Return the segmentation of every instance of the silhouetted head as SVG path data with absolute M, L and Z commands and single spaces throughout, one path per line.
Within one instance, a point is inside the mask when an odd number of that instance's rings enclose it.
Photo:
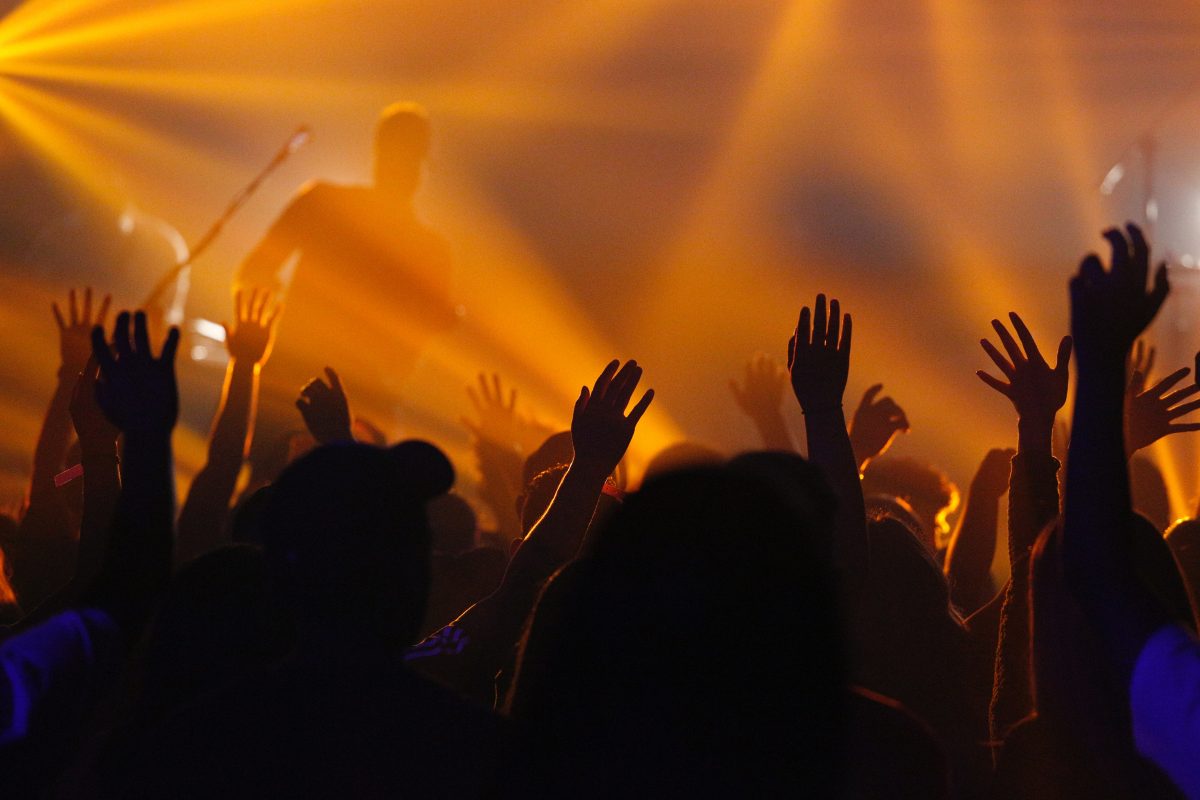
M 533 616 L 510 704 L 511 712 L 545 737 L 534 756 L 546 759 L 557 780 L 594 791 L 598 785 L 617 794 L 639 786 L 642 793 L 740 790 L 768 793 L 792 789 L 826 787 L 839 768 L 844 680 L 842 646 L 830 565 L 813 539 L 812 522 L 765 480 L 721 466 L 674 472 L 648 482 L 618 510 L 601 533 L 592 556 L 568 566 L 548 586 Z
M 571 463 L 574 457 L 573 443 L 570 431 L 563 431 L 551 435 L 536 449 L 526 457 L 522 470 L 522 484 L 527 487 L 534 478 L 546 470 L 562 465 L 567 465 Z
M 239 543 L 263 545 L 262 522 L 272 490 L 272 485 L 268 484 L 247 495 L 243 496 L 231 514 L 229 522 L 230 537 L 233 542 Z
M 822 547 L 822 555 L 832 563 L 833 555 L 834 518 L 838 500 L 829 486 L 823 471 L 798 454 L 784 451 L 755 451 L 741 454 L 729 461 L 728 466 L 735 472 L 751 476 L 766 482 L 785 499 L 792 503 L 797 513 L 809 522 L 813 544 Z
M 926 545 L 941 546 L 951 533 L 947 517 L 958 508 L 960 497 L 958 488 L 944 473 L 932 466 L 914 459 L 889 457 L 872 460 L 863 475 L 863 491 L 865 495 L 879 494 L 892 495 L 903 499 L 913 510 L 921 522 L 924 535 L 922 539 Z
M 918 540 L 916 534 L 901 520 L 888 516 L 869 520 L 867 528 L 870 546 L 870 562 L 869 573 L 859 606 L 860 618 L 879 633 L 887 629 L 898 631 L 898 626 L 909 631 L 903 636 L 911 636 L 913 629 L 928 626 L 939 627 L 958 618 L 950 604 L 948 584 L 943 572 L 927 549 Z
M 902 702 L 945 737 L 968 733 L 971 718 L 971 683 L 962 677 L 969 668 L 969 639 L 960 617 L 951 606 L 946 578 L 928 550 L 903 522 L 890 517 L 868 521 L 869 549 L 869 570 L 861 585 L 853 616 L 852 634 L 857 684 Z M 979 731 L 971 729 L 968 735 L 978 735 Z M 963 743 L 947 742 L 952 748 Z
M 525 489 L 518 499 L 518 511 L 521 520 L 522 532 L 527 534 L 543 515 L 549 506 L 568 468 L 568 464 L 562 463 L 554 466 L 540 472 L 527 482 Z
M 398 102 L 386 107 L 381 114 L 376 128 L 374 178 L 376 187 L 401 197 L 412 197 L 420 183 L 422 168 L 430 146 L 431 135 L 429 118 L 425 109 L 416 103 Z
M 1193 614 L 1199 616 L 1200 608 L 1200 520 L 1188 518 L 1178 521 L 1166 531 L 1165 539 L 1174 557 L 1192 602 Z
M 1195 630 L 1195 625 L 1190 600 L 1185 583 L 1176 560 L 1172 554 L 1171 549 L 1155 524 L 1141 514 L 1135 512 L 1132 516 L 1132 549 L 1136 574 L 1143 584 L 1156 598 L 1173 620 Z
M 713 448 L 697 442 L 685 441 L 672 444 L 656 453 L 645 469 L 644 480 L 649 480 L 673 471 L 721 464 L 726 460 L 726 456 Z
M 262 522 L 267 559 L 283 596 L 293 609 L 302 635 L 307 632 L 354 631 L 401 646 L 411 644 L 422 618 L 429 585 L 430 534 L 425 512 L 426 501 L 450 489 L 455 475 L 442 451 L 424 442 L 408 441 L 387 450 L 348 442 L 320 447 L 291 464 L 274 484 Z
M 890 518 L 900 522 L 911 531 L 912 535 L 919 540 L 925 533 L 920 519 L 909 503 L 900 497 L 884 494 L 871 494 L 864 497 L 865 511 L 869 520 L 880 521 L 886 518 Z

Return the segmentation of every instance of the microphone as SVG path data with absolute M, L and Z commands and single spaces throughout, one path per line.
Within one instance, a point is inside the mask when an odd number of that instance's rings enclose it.
M 296 152 L 308 143 L 311 138 L 311 129 L 306 125 L 300 125 L 287 142 L 285 146 L 286 152 L 290 155 Z

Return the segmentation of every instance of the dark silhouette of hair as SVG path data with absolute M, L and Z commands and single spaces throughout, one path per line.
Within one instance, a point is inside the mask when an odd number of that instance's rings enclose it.
M 792 504 L 796 513 L 806 520 L 813 544 L 822 547 L 822 556 L 832 564 L 833 556 L 834 516 L 838 502 L 821 469 L 795 453 L 780 451 L 754 451 L 741 454 L 730 460 L 728 465 L 731 470 L 764 481 L 782 497 Z
M 1193 616 L 1200 619 L 1200 520 L 1189 518 L 1178 521 L 1166 531 L 1165 539 L 1174 557 L 1182 579 L 1187 589 L 1193 610 Z
M 976 651 L 961 618 L 952 606 L 945 576 L 925 546 L 904 523 L 891 517 L 868 521 L 871 554 L 869 572 L 851 621 L 855 682 L 870 690 L 898 700 L 933 729 L 950 757 L 956 790 L 960 792 L 982 780 L 988 768 L 986 713 L 991 684 L 991 662 Z
M 273 486 L 263 518 L 267 574 L 296 620 L 296 647 L 291 656 L 275 666 L 200 699 L 145 736 L 120 781 L 121 795 L 191 798 L 229 796 L 494 796 L 504 739 L 500 721 L 488 712 L 468 706 L 451 692 L 419 676 L 405 666 L 402 655 L 420 625 L 429 578 L 430 535 L 423 511 L 428 499 L 448 490 L 454 479 L 450 464 L 439 450 L 423 442 L 405 442 L 388 450 L 352 443 L 321 446 L 289 466 Z
M 911 458 L 886 457 L 872 460 L 863 473 L 863 495 L 890 495 L 902 498 L 916 513 L 928 542 L 933 540 L 937 533 L 935 529 L 939 514 L 954 510 L 959 502 L 959 490 L 946 474 L 932 466 Z
M 644 479 L 648 480 L 670 472 L 684 469 L 721 464 L 726 460 L 726 456 L 713 448 L 697 442 L 683 441 L 668 446 L 657 452 L 646 467 Z
M 619 509 L 602 532 L 592 557 L 569 565 L 547 586 L 530 626 L 508 708 L 539 737 L 529 751 L 552 791 L 576 791 L 588 796 L 748 792 L 766 794 L 804 789 L 814 796 L 831 796 L 840 774 L 843 733 L 844 678 L 841 640 L 830 566 L 805 519 L 765 481 L 729 469 L 712 467 L 676 472 L 648 482 Z
M 1194 630 L 1196 626 L 1186 585 L 1170 547 L 1155 524 L 1140 513 L 1134 512 L 1131 521 L 1131 537 L 1136 576 L 1152 594 L 1173 620 Z
M 534 478 L 545 471 L 560 465 L 570 464 L 574 456 L 574 450 L 570 431 L 563 431 L 551 435 L 540 446 L 526 457 L 522 470 L 522 484 L 527 487 Z
M 549 506 L 569 466 L 563 463 L 551 467 L 539 473 L 527 482 L 524 491 L 519 499 L 519 513 L 523 533 L 528 533 L 543 515 Z
M 261 545 L 263 541 L 262 522 L 272 491 L 272 486 L 268 484 L 247 495 L 243 496 L 235 507 L 229 519 L 230 538 L 234 543 L 256 544 Z
M 424 614 L 429 585 L 430 535 L 424 509 L 426 500 L 449 489 L 455 475 L 443 453 L 425 442 L 406 441 L 388 450 L 357 444 L 335 444 L 318 448 L 289 466 L 274 484 L 261 522 L 267 557 L 274 579 L 297 617 L 301 630 L 309 626 L 344 626 L 373 632 L 402 646 L 413 643 Z

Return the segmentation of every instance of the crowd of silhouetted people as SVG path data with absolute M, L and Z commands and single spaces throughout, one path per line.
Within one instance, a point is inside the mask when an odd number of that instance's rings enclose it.
M 230 359 L 204 462 L 177 509 L 171 439 L 180 404 L 175 362 L 181 334 L 141 311 L 113 313 L 90 289 L 53 308 L 61 348 L 57 382 L 35 450 L 28 501 L 19 515 L 0 518 L 0 797 L 439 797 L 1200 798 L 1200 520 L 1172 522 L 1161 475 L 1139 451 L 1164 436 L 1197 429 L 1198 388 L 1184 368 L 1154 379 L 1154 353 L 1138 341 L 1170 290 L 1138 227 L 1108 230 L 1110 257 L 1086 256 L 1069 284 L 1071 335 L 1039 344 L 1015 311 L 982 339 L 980 390 L 1005 394 L 1017 414 L 1010 448 L 986 450 L 965 493 L 934 466 L 885 454 L 909 423 L 901 406 L 874 384 L 854 407 L 844 406 L 854 325 L 872 325 L 821 294 L 781 328 L 778 358 L 754 357 L 723 400 L 749 417 L 762 439 L 733 457 L 690 442 L 665 449 L 634 482 L 624 456 L 654 398 L 638 361 L 611 361 L 577 395 L 568 431 L 547 430 L 524 414 L 496 375 L 469 390 L 479 418 L 469 421 L 481 482 L 470 502 L 455 491 L 456 467 L 432 441 L 387 442 L 377 428 L 355 417 L 335 365 L 296 391 L 294 431 L 276 435 L 249 469 L 263 368 L 268 366 L 281 305 L 266 288 L 239 291 L 225 343 Z M 1005 496 L 1010 580 L 995 586 L 992 563 Z M 807 453 L 799 454 L 782 412 L 794 401 L 803 413 Z M 1074 361 L 1074 409 L 1065 406 Z

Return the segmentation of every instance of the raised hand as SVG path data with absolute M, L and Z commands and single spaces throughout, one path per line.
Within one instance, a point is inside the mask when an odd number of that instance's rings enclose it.
M 60 344 L 61 370 L 70 375 L 72 380 L 83 368 L 92 354 L 91 333 L 93 326 L 104 326 L 112 296 L 105 294 L 94 317 L 92 313 L 92 287 L 85 287 L 82 304 L 77 303 L 76 291 L 72 288 L 68 294 L 68 314 L 65 318 L 57 303 L 52 303 L 52 310 L 59 330 Z
M 890 397 L 875 399 L 884 386 L 876 383 L 866 390 L 853 416 L 849 431 L 850 439 L 860 471 L 871 460 L 884 453 L 891 446 L 896 434 L 910 431 L 910 425 L 902 408 Z
M 783 392 L 788 380 L 788 372 L 769 356 L 760 353 L 746 362 L 743 381 L 740 385 L 734 378 L 729 381 L 729 387 L 738 406 L 750 417 L 755 420 L 775 415 L 779 413 Z
M 93 357 L 88 360 L 84 369 L 77 379 L 70 402 L 70 413 L 83 453 L 94 451 L 111 452 L 115 444 L 120 431 L 107 417 L 97 402 L 97 387 L 100 369 L 98 361 Z
M 160 434 L 168 432 L 173 428 L 178 416 L 178 395 L 174 367 L 174 361 L 179 340 L 179 329 L 173 326 L 168 332 L 159 357 L 154 358 L 149 340 L 145 312 L 138 311 L 133 317 L 132 336 L 129 311 L 119 313 L 114 327 L 112 345 L 105 341 L 103 329 L 97 325 L 91 332 L 92 350 L 100 369 L 95 395 L 98 404 L 110 421 L 126 434 Z
M 236 328 L 232 329 L 224 325 L 226 335 L 225 344 L 230 357 L 236 361 L 262 366 L 269 357 L 274 342 L 275 324 L 283 305 L 279 303 L 270 308 L 271 293 L 265 290 L 253 289 L 248 301 L 244 301 L 243 291 L 239 290 L 235 293 Z
M 584 386 L 574 407 L 571 430 L 575 454 L 574 463 L 592 468 L 606 476 L 615 470 L 629 446 L 637 424 L 653 399 L 654 391 L 649 389 L 626 415 L 626 410 L 642 374 L 642 369 L 632 360 L 621 366 L 617 359 L 609 363 L 597 379 L 591 390 Z
M 1169 286 L 1165 261 L 1159 264 L 1155 271 L 1152 290 L 1146 290 L 1150 258 L 1149 247 L 1139 227 L 1128 223 L 1125 233 L 1114 227 L 1104 233 L 1112 248 L 1111 267 L 1107 272 L 1098 256 L 1090 254 L 1082 260 L 1078 274 L 1070 281 L 1072 331 L 1078 360 L 1089 361 L 1095 359 L 1120 358 L 1122 363 L 1134 342 L 1154 318 L 1169 292 Z
M 802 309 L 797 327 L 788 345 L 788 365 L 793 391 L 805 414 L 841 408 L 843 395 L 848 377 L 852 332 L 852 320 L 849 314 L 841 315 L 838 299 L 831 300 L 827 310 L 825 294 L 818 294 L 813 311 L 806 307 Z
M 1189 369 L 1185 367 L 1170 374 L 1148 389 L 1137 392 L 1139 381 L 1131 380 L 1125 403 L 1125 430 L 1126 452 L 1130 455 L 1165 436 L 1178 433 L 1200 430 L 1200 423 L 1192 422 L 1184 423 L 1176 422 L 1180 417 L 1200 408 L 1200 400 L 1181 404 L 1183 400 L 1200 392 L 1200 385 L 1193 383 L 1175 391 L 1169 391 L 1189 374 Z
M 1052 369 L 1042 356 L 1034 339 L 1025 324 L 1015 312 L 1010 312 L 1009 317 L 1020 341 L 1020 346 L 1000 320 L 993 320 L 992 325 L 1008 357 L 1004 355 L 987 339 L 980 340 L 982 347 L 1008 381 L 1007 383 L 981 370 L 976 373 L 982 381 L 1009 399 L 1022 420 L 1035 422 L 1052 427 L 1054 416 L 1066 401 L 1069 363 L 1073 341 L 1068 335 L 1060 341 L 1055 365 Z
M 467 386 L 467 393 L 478 416 L 478 423 L 464 417 L 461 421 L 479 440 L 508 447 L 514 447 L 524 452 L 529 452 L 538 447 L 554 431 L 529 417 L 516 411 L 517 389 L 510 388 L 506 398 L 500 376 L 494 372 L 490 378 L 481 372 L 478 377 L 479 390 Z
M 302 388 L 296 404 L 309 431 L 320 444 L 338 441 L 352 441 L 351 418 L 347 398 L 339 377 L 331 367 L 325 367 L 325 373 L 329 381 L 327 385 L 319 377 L 313 379 Z

